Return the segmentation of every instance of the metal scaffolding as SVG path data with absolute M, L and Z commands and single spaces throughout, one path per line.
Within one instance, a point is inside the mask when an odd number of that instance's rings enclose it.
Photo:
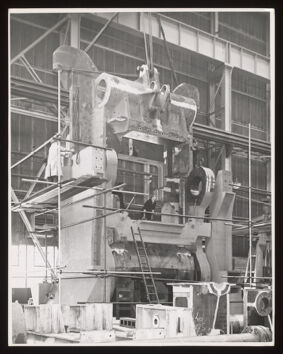
M 56 104 L 58 108 L 57 115 L 57 133 L 26 156 L 12 165 L 10 169 L 13 169 L 34 155 L 46 146 L 52 141 L 56 140 L 59 146 L 57 153 L 57 163 L 59 167 L 61 158 L 60 151 L 62 142 L 67 142 L 84 146 L 90 146 L 106 150 L 107 148 L 77 141 L 70 139 L 64 139 L 61 135 L 61 110 L 62 106 L 67 106 L 69 101 L 68 92 L 61 88 L 60 82 L 61 78 L 61 71 L 59 70 L 57 76 L 57 88 L 42 83 L 40 79 L 35 71 L 26 59 L 25 54 L 53 31 L 62 25 L 70 17 L 66 16 L 59 21 L 23 50 L 11 59 L 10 64 L 14 64 L 17 60 L 21 59 L 35 81 L 33 82 L 15 77 L 11 78 L 11 94 Z M 237 147 L 248 149 L 249 161 L 249 184 L 247 187 L 249 194 L 248 200 L 249 204 L 249 212 L 247 220 L 233 218 L 232 220 L 207 218 L 209 220 L 218 220 L 235 223 L 247 223 L 249 232 L 249 252 L 250 272 L 251 270 L 251 250 L 252 228 L 254 224 L 251 217 L 251 206 L 252 200 L 251 193 L 254 188 L 251 185 L 251 148 L 262 153 L 270 153 L 271 149 L 271 143 L 251 138 L 251 127 L 249 123 L 249 135 L 248 137 L 201 124 L 195 123 L 193 127 L 193 133 L 195 137 L 225 144 L 232 144 Z M 36 215 L 41 215 L 45 213 L 57 212 L 58 218 L 58 245 L 60 245 L 61 237 L 61 229 L 73 226 L 76 224 L 65 225 L 61 225 L 61 214 L 62 210 L 65 206 L 61 206 L 61 197 L 65 184 L 61 180 L 60 172 L 58 175 L 58 181 L 55 183 L 49 183 L 45 181 L 40 181 L 39 179 L 45 167 L 43 165 L 38 172 L 34 179 L 24 180 L 32 183 L 23 200 L 19 201 L 13 189 L 12 190 L 12 199 L 15 204 L 15 211 L 18 210 L 31 237 L 46 265 L 46 270 L 49 269 L 54 279 L 59 279 L 59 303 L 61 303 L 61 273 L 51 267 L 48 261 L 47 256 L 40 245 L 35 230 L 33 230 L 24 210 L 20 208 L 24 207 L 25 199 L 30 200 L 34 186 L 38 183 L 44 183 L 52 185 L 57 189 L 57 208 L 52 207 Z M 107 216 L 123 211 L 122 209 L 106 208 L 106 194 L 116 190 L 122 193 L 126 193 L 136 195 L 145 195 L 144 193 L 140 193 L 128 191 L 120 191 L 119 188 L 125 184 L 110 188 L 104 188 L 94 187 L 95 190 L 101 190 L 95 196 L 103 194 L 104 205 L 100 207 L 85 205 L 83 207 L 100 209 L 104 211 L 103 215 L 81 221 L 81 223 L 87 222 L 99 218 L 103 218 L 104 222 L 104 238 L 106 241 L 106 226 Z M 107 21 L 99 32 L 92 41 L 88 42 L 85 51 L 88 51 L 91 47 L 99 38 L 103 32 L 111 23 L 117 15 L 117 12 Z M 199 218 L 195 216 L 164 213 L 156 213 L 160 216 L 181 216 L 187 218 Z M 89 189 L 93 187 L 78 186 L 72 181 L 67 183 L 71 188 L 85 189 Z M 106 252 L 106 245 L 104 248 L 104 270 L 107 271 Z M 65 43 L 70 25 L 69 20 L 64 37 Z M 106 302 L 106 278 L 105 276 L 104 291 L 104 299 Z M 166 42 L 164 31 L 160 23 L 162 36 Z M 36 208 L 36 201 L 34 205 L 26 206 L 27 209 Z M 58 268 L 62 266 L 59 252 L 59 261 Z M 128 212 L 137 212 L 135 210 L 128 208 Z M 215 94 L 216 95 L 220 86 L 220 82 Z M 170 67 L 175 72 L 170 62 Z M 249 279 L 251 287 L 251 276 Z M 241 199 L 246 197 L 238 196 Z M 41 118 L 45 119 L 44 114 Z M 170 61 L 170 55 L 167 59 Z M 56 121 L 55 115 L 53 120 Z

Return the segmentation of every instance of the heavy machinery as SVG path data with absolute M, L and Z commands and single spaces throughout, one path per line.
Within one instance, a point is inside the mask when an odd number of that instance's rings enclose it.
M 140 266 L 131 231 L 139 229 L 146 247 L 151 271 L 160 273 L 157 282 L 157 291 L 162 302 L 169 302 L 166 281 L 174 279 L 184 280 L 223 281 L 222 277 L 232 268 L 231 226 L 224 224 L 232 218 L 234 196 L 230 171 L 219 171 L 216 180 L 212 169 L 193 166 L 192 127 L 197 111 L 197 89 L 187 84 L 181 84 L 172 92 L 168 84 L 161 87 L 157 70 L 150 71 L 146 64 L 139 67 L 139 76 L 135 82 L 104 73 L 96 73 L 94 64 L 84 51 L 62 45 L 53 53 L 53 68 L 61 72 L 62 85 L 70 91 L 69 132 L 70 144 L 75 153 L 63 165 L 63 181 L 73 179 L 90 188 L 86 191 L 73 187 L 73 196 L 61 201 L 61 235 L 60 240 L 61 266 L 67 266 L 66 271 L 82 272 L 103 270 L 112 271 L 140 271 Z M 153 220 L 141 220 L 142 212 L 127 204 L 125 209 L 115 210 L 115 196 L 110 190 L 125 181 L 117 179 L 118 163 L 123 160 L 136 165 L 141 173 L 140 184 L 150 175 L 154 166 L 158 166 L 155 188 L 140 189 L 144 194 L 155 193 L 160 201 L 159 210 Z M 141 280 L 127 277 L 100 279 L 81 274 L 71 278 L 63 274 L 61 280 L 61 291 L 62 301 L 69 303 L 113 300 L 114 290 L 127 288 L 133 294 L 132 301 L 144 301 Z M 119 145 L 125 139 L 144 142 L 145 150 L 147 144 L 166 153 L 166 160 L 155 164 L 140 151 L 138 156 L 119 154 Z M 92 190 L 93 186 L 104 186 L 109 193 Z M 130 196 L 149 198 L 136 190 Z M 130 189 L 126 187 L 118 193 L 126 196 Z M 209 207 L 210 219 L 204 218 Z M 177 192 L 171 191 L 173 183 Z M 202 249 L 205 242 L 206 252 Z
M 228 297 L 219 298 L 229 292 L 230 285 L 218 286 L 232 269 L 232 214 L 235 195 L 232 189 L 232 178 L 230 172 L 222 170 L 215 176 L 211 169 L 194 164 L 192 126 L 196 116 L 199 96 L 196 87 L 183 83 L 172 91 L 168 84 L 161 86 L 157 69 L 143 65 L 138 68 L 138 78 L 134 81 L 99 72 L 85 51 L 62 45 L 53 53 L 53 69 L 58 71 L 62 86 L 69 91 L 69 111 L 66 119 L 67 131 L 55 137 L 71 152 L 62 159 L 63 174 L 60 179 L 60 220 L 59 245 L 61 274 L 54 301 L 67 306 L 75 306 L 79 304 L 114 303 L 116 317 L 120 317 L 124 310 L 126 315 L 133 317 L 135 310 L 134 304 L 146 302 L 166 305 L 173 300 L 171 286 L 177 282 L 197 283 L 201 291 L 191 290 L 197 304 L 205 298 L 205 305 L 201 308 L 204 317 L 206 308 L 210 311 L 210 320 L 202 334 L 207 334 L 215 324 L 217 315 L 213 314 L 209 304 L 210 294 L 215 295 L 211 307 L 220 306 L 225 313 L 223 321 L 218 318 L 218 325 L 229 334 L 228 311 Z M 31 196 L 32 203 L 56 203 L 57 189 L 52 186 Z M 158 207 L 150 220 L 143 220 L 142 204 L 153 194 L 158 198 Z

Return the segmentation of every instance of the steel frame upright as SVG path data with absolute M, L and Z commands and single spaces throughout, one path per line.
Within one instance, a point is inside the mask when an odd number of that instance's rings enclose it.
M 59 255 L 58 259 L 59 267 L 61 267 L 61 253 L 60 249 L 61 231 L 61 176 L 59 167 L 61 163 L 61 142 L 59 138 L 56 143 L 57 143 L 57 159 L 58 179 L 58 183 L 57 187 L 58 195 L 57 193 L 58 201 L 57 207 L 58 211 L 57 213 L 58 225 L 57 231 L 58 245 L 58 255 Z M 58 86 L 58 124 L 57 133 L 61 139 L 60 133 L 61 131 L 61 70 L 58 70 L 58 74 L 57 78 L 58 82 L 57 84 Z M 61 272 L 59 271 L 58 278 L 58 282 L 59 298 L 58 300 L 60 306 L 61 304 Z
M 248 157 L 249 163 L 248 161 L 249 166 L 248 167 L 249 181 L 248 185 L 249 191 L 249 205 L 248 209 L 249 209 L 248 215 L 249 219 L 249 265 L 250 270 L 249 277 L 250 288 L 252 285 L 252 224 L 251 205 L 251 189 L 252 191 L 251 182 L 251 123 L 249 123 L 249 138 L 248 153 Z

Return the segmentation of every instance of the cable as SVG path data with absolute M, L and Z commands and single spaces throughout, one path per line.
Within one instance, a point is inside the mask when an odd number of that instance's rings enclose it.
M 145 17 L 144 13 L 142 13 L 143 23 L 143 29 L 144 39 L 145 53 L 147 66 L 149 67 L 149 59 L 148 54 L 147 41 L 145 29 Z
M 150 58 L 150 76 L 153 76 L 153 69 L 154 71 L 153 62 L 153 47 L 152 30 L 152 19 L 150 11 L 149 13 L 149 38 Z

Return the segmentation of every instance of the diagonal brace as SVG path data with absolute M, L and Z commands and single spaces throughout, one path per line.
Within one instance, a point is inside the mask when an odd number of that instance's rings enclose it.
M 49 262 L 47 259 L 46 255 L 41 246 L 34 231 L 26 214 L 23 210 L 20 210 L 19 212 L 23 222 L 26 228 L 29 233 L 34 244 L 37 248 L 41 256 L 45 263 L 47 268 L 49 268 L 54 278 L 57 278 L 57 276 L 54 271 Z M 11 195 L 12 199 L 15 203 L 19 203 L 19 201 L 13 189 L 11 189 Z
M 117 17 L 118 13 L 118 12 L 114 14 L 105 24 L 99 32 L 95 37 L 88 45 L 85 49 L 85 52 L 89 52 L 88 51 L 92 46 L 93 45 L 94 45 L 101 36 L 105 30 L 109 27 L 113 20 Z

